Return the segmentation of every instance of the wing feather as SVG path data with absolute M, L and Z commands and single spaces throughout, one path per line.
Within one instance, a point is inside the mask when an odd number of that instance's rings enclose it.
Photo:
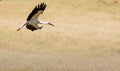
M 32 19 L 37 19 L 38 18 L 40 14 L 42 14 L 45 9 L 47 5 L 43 2 L 43 3 L 37 5 L 39 6 L 35 6 L 35 7 L 29 15 L 27 19 L 27 21 L 31 20 Z

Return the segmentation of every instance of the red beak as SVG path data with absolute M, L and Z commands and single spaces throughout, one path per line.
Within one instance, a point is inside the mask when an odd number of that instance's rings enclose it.
M 48 23 L 49 25 L 54 26 L 56 26 L 50 23 Z

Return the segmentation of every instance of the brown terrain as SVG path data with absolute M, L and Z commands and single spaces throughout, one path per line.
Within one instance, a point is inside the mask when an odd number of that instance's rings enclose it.
M 0 71 L 120 71 L 120 1 L 118 0 L 1 0 L 0 3 Z M 38 30 L 34 32 L 30 31 L 25 28 L 19 31 L 16 31 L 19 26 L 24 22 L 31 11 L 34 7 L 36 4 L 43 2 L 47 3 L 47 7 L 43 15 L 42 15 L 38 18 L 44 21 L 49 21 L 55 25 L 55 27 L 53 27 L 46 25 L 42 25 L 44 26 L 42 30 Z

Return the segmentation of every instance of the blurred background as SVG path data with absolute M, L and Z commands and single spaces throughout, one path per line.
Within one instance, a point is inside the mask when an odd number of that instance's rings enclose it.
M 0 71 L 119 71 L 120 69 L 120 15 L 120 1 L 118 0 L 0 0 Z M 46 9 L 42 15 L 38 18 L 44 21 L 50 21 L 53 25 L 54 23 L 55 27 L 44 25 L 43 29 L 32 32 L 32 31 L 28 30 L 24 27 L 21 31 L 16 31 L 19 26 L 24 22 L 29 14 L 35 6 L 41 2 L 45 2 L 47 4 L 47 8 Z

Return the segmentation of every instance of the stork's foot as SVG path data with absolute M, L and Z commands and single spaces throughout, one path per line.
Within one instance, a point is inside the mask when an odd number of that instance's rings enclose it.
M 42 26 L 37 29 L 42 29 L 44 27 Z

